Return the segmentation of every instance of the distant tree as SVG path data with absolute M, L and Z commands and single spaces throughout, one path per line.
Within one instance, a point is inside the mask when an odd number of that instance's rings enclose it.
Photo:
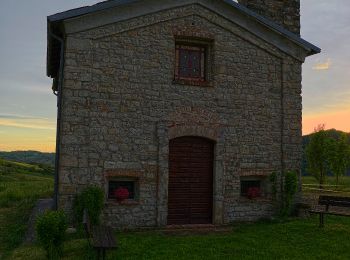
M 349 142 L 348 137 L 345 133 L 343 133 L 337 138 L 330 138 L 329 142 L 328 159 L 329 164 L 329 168 L 331 171 L 336 177 L 336 183 L 338 186 L 339 182 L 339 177 L 345 174 L 350 166 L 350 146 Z
M 319 184 L 319 188 L 322 189 L 326 181 L 326 176 L 328 169 L 328 155 L 329 155 L 328 151 L 330 144 L 329 138 L 326 131 L 324 129 L 324 125 L 319 125 L 314 131 L 310 139 L 310 141 L 306 148 L 307 166 L 307 172 L 313 176 L 318 180 Z

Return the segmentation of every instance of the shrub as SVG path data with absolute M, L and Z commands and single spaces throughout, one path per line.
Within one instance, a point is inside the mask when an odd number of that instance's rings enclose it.
M 59 259 L 62 254 L 63 249 L 63 245 L 65 234 L 67 228 L 67 224 L 66 217 L 63 211 L 46 211 L 43 215 L 39 216 L 36 223 L 36 229 L 38 237 L 38 240 L 45 250 L 49 259 Z
M 270 176 L 270 180 L 272 184 L 272 191 L 276 198 L 277 192 L 282 191 L 281 194 L 280 199 L 280 211 L 279 213 L 280 217 L 286 217 L 291 214 L 292 209 L 293 205 L 294 196 L 297 190 L 297 185 L 298 181 L 296 172 L 294 171 L 288 171 L 284 173 L 284 181 L 282 182 L 278 182 L 277 177 L 277 173 L 273 172 Z
M 276 172 L 272 172 L 274 173 L 270 174 L 269 179 L 272 185 L 272 192 L 275 196 L 277 192 L 277 174 Z
M 73 205 L 76 223 L 79 224 L 82 222 L 83 214 L 84 209 L 87 209 L 89 216 L 91 224 L 95 225 L 99 224 L 99 220 L 101 212 L 102 212 L 104 199 L 104 194 L 103 190 L 99 187 L 95 186 L 90 186 L 86 188 L 75 198 L 74 205 Z
M 293 204 L 294 196 L 297 190 L 297 185 L 298 181 L 296 172 L 292 171 L 288 171 L 285 175 L 284 186 L 284 205 L 282 213 L 285 216 L 287 216 L 291 214 L 291 211 L 293 207 Z

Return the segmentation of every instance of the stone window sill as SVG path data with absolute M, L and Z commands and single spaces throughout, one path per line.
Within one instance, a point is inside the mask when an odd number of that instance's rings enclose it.
M 139 201 L 130 199 L 119 202 L 113 199 L 108 199 L 105 204 L 108 205 L 115 206 L 119 205 L 124 206 L 135 206 L 140 204 L 140 202 Z
M 238 201 L 241 203 L 256 203 L 254 202 L 263 203 L 271 203 L 272 201 L 272 199 L 268 197 L 260 197 L 252 199 L 246 198 L 248 197 L 240 196 Z
M 173 79 L 173 84 L 183 85 L 187 85 L 203 87 L 211 87 L 213 86 L 209 83 L 211 82 L 205 81 L 199 81 L 187 79 L 175 79 L 174 81 Z

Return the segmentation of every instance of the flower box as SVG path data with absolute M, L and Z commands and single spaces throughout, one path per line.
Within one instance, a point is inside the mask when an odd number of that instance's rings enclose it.
M 247 196 L 249 199 L 253 199 L 257 198 L 261 196 L 261 191 L 259 187 L 250 187 L 249 189 L 248 187 Z
M 118 187 L 114 192 L 115 197 L 119 203 L 120 202 L 121 202 L 125 200 L 126 199 L 128 199 L 130 194 L 127 188 L 123 187 Z

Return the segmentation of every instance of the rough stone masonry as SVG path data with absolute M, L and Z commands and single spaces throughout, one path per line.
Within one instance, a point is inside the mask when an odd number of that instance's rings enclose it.
M 65 42 L 60 129 L 58 179 L 58 206 L 70 213 L 75 195 L 88 185 L 94 184 L 104 188 L 106 196 L 103 220 L 114 227 L 129 228 L 163 226 L 167 225 L 167 201 L 169 174 L 169 140 L 183 136 L 199 136 L 215 141 L 213 180 L 213 224 L 223 224 L 240 220 L 254 220 L 273 215 L 274 209 L 268 177 L 273 171 L 294 170 L 299 171 L 301 159 L 301 119 L 302 113 L 301 86 L 301 66 L 308 52 L 293 41 L 282 36 L 250 16 L 222 1 L 144 1 L 63 20 Z M 206 84 L 174 81 L 175 58 L 175 46 L 177 41 L 204 44 L 208 50 Z M 137 187 L 137 198 L 122 204 L 107 198 L 109 180 L 134 180 Z M 241 180 L 259 180 L 262 184 L 262 196 L 254 201 L 241 196 Z M 292 11 L 291 16 L 300 17 Z

